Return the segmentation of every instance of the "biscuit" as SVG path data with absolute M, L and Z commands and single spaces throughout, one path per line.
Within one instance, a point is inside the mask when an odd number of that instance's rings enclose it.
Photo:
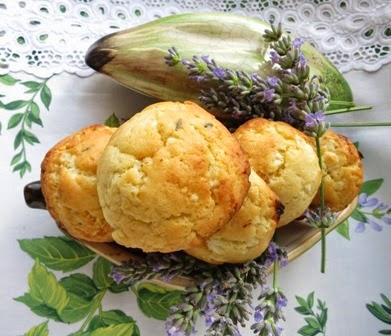
M 261 255 L 267 248 L 272 238 L 282 210 L 282 205 L 279 201 L 276 195 L 253 170 L 250 175 L 250 189 L 241 208 L 227 224 L 221 229 L 199 245 L 185 251 L 196 258 L 215 264 L 226 263 L 243 263 L 253 259 Z
M 256 118 L 248 121 L 237 129 L 234 133 L 242 147 L 249 157 L 251 167 L 269 186 L 277 195 L 285 208 L 284 212 L 281 217 L 278 226 L 282 226 L 287 224 L 302 215 L 311 203 L 319 187 L 321 179 L 321 174 L 316 153 L 313 148 L 309 139 L 305 134 L 285 123 L 272 121 L 260 118 Z
M 249 188 L 249 163 L 238 142 L 221 123 L 210 114 L 194 103 L 164 102 L 151 105 L 124 123 L 112 137 L 98 164 L 98 194 L 105 218 L 113 228 L 113 239 L 118 243 L 127 247 L 139 248 L 146 252 L 158 251 L 168 252 L 186 249 L 213 234 L 232 218 L 241 206 Z
M 71 235 L 76 238 L 96 242 L 107 242 L 112 241 L 111 228 L 104 218 L 98 199 L 96 184 L 96 177 L 97 161 L 115 129 L 100 125 L 94 125 L 83 129 L 67 137 L 54 146 L 46 155 L 41 166 L 41 185 L 48 209 L 52 217 Z
M 328 207 L 334 211 L 340 211 L 347 207 L 359 193 L 364 178 L 363 167 L 359 152 L 351 141 L 346 137 L 337 133 L 332 130 L 328 130 L 320 140 L 321 146 L 321 150 L 324 168 L 324 180 L 325 202 Z M 319 192 L 311 204 L 316 205 L 320 204 Z

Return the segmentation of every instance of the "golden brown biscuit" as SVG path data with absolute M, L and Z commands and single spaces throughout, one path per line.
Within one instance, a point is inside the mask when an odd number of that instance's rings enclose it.
M 347 207 L 359 193 L 364 178 L 363 167 L 359 152 L 351 141 L 346 137 L 336 133 L 332 130 L 328 130 L 321 139 L 321 150 L 324 167 L 324 176 L 325 202 L 328 207 L 334 211 L 340 211 Z M 319 194 L 317 194 L 312 204 L 319 205 Z
M 98 164 L 98 194 L 105 218 L 113 228 L 113 237 L 116 242 L 127 247 L 140 248 L 147 252 L 155 251 L 168 252 L 189 248 L 199 240 L 207 238 L 227 223 L 241 206 L 249 188 L 249 163 L 238 142 L 220 122 L 196 104 L 189 102 L 181 103 L 165 102 L 151 105 L 122 125 L 111 139 Z
M 250 175 L 250 189 L 241 208 L 228 223 L 224 225 L 221 229 L 206 240 L 200 245 L 186 250 L 187 253 L 197 258 L 207 262 L 216 264 L 223 263 L 244 263 L 257 257 L 265 251 L 269 244 L 272 238 L 283 207 L 276 195 L 253 170 Z
M 67 232 L 76 238 L 97 242 L 105 242 L 112 241 L 111 228 L 105 220 L 98 199 L 96 184 L 97 161 L 110 138 L 116 129 L 100 125 L 94 125 L 83 129 L 67 137 L 54 146 L 46 155 L 41 167 L 41 179 L 42 189 L 50 215 L 64 227 Z
M 235 135 L 239 141 L 244 151 L 248 154 L 251 166 L 276 194 L 284 205 L 285 209 L 277 226 L 282 226 L 287 224 L 302 215 L 309 206 L 319 187 L 321 178 L 321 173 L 318 162 L 317 156 L 307 136 L 286 123 L 271 121 L 261 118 L 257 118 L 248 121 L 236 130 Z

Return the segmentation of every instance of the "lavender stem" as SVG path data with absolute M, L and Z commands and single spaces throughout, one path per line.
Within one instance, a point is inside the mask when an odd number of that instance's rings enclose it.
M 316 135 L 315 141 L 316 139 L 316 147 L 319 164 L 322 176 L 321 175 L 320 194 L 320 217 L 322 218 L 324 214 L 325 204 L 324 185 L 323 166 L 321 148 L 320 141 L 320 137 Z M 321 226 L 321 273 L 325 273 L 326 263 L 326 237 L 325 228 Z

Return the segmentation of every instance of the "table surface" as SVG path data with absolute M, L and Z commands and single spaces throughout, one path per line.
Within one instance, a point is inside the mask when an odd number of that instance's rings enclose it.
M 40 100 L 36 97 L 44 127 L 33 126 L 32 131 L 41 143 L 26 147 L 26 155 L 33 169 L 22 178 L 13 172 L 9 163 L 14 155 L 14 140 L 20 126 L 6 130 L 9 118 L 19 111 L 1 109 L 0 118 L 3 126 L 0 142 L 1 163 L 0 168 L 0 202 L 1 210 L 0 241 L 2 272 L 0 279 L 0 331 L 1 336 L 22 335 L 32 327 L 48 319 L 35 314 L 25 305 L 13 299 L 28 291 L 28 275 L 35 261 L 19 247 L 18 240 L 62 235 L 46 211 L 29 209 L 24 203 L 23 188 L 26 183 L 39 179 L 41 161 L 48 149 L 60 139 L 79 128 L 94 123 L 101 123 L 113 112 L 125 118 L 153 101 L 123 88 L 106 77 L 98 75 L 82 79 L 68 74 L 62 74 L 48 79 L 47 85 L 51 92 L 52 99 L 48 111 Z M 325 301 L 328 308 L 327 335 L 356 335 L 361 336 L 376 335 L 380 329 L 391 328 L 373 316 L 365 306 L 372 301 L 380 302 L 380 292 L 391 298 L 391 275 L 390 248 L 391 226 L 380 219 L 374 219 L 381 227 L 367 223 L 363 232 L 355 232 L 364 229 L 353 219 L 349 219 L 350 241 L 335 231 L 328 236 L 328 256 L 327 273 L 323 276 L 319 271 L 320 249 L 319 244 L 281 271 L 279 281 L 289 300 L 286 311 L 285 335 L 296 335 L 298 329 L 305 325 L 304 317 L 294 310 L 297 305 L 295 295 L 305 297 L 314 290 L 315 297 Z M 385 179 L 373 196 L 386 203 L 391 201 L 391 128 L 372 128 L 338 129 L 358 142 L 364 158 L 366 180 Z M 357 103 L 375 106 L 372 111 L 339 116 L 337 120 L 390 120 L 391 63 L 373 74 L 356 70 L 345 75 L 352 87 Z M 164 335 L 164 324 L 144 315 L 138 307 L 135 296 L 131 291 L 117 294 L 107 293 L 103 300 L 103 310 L 119 309 L 135 319 L 143 335 Z M 10 86 L 0 82 L 0 100 L 4 103 L 32 97 L 26 93 L 22 81 L 43 81 L 23 73 L 16 73 L 11 76 L 19 81 Z M 78 330 L 82 322 L 66 324 L 49 320 L 49 335 L 67 335 Z M 58 279 L 76 272 L 91 275 L 93 261 L 72 272 L 52 271 Z M 243 334 L 252 335 L 248 327 Z M 203 335 L 201 325 L 198 334 Z M 363 209 L 370 212 L 374 209 Z

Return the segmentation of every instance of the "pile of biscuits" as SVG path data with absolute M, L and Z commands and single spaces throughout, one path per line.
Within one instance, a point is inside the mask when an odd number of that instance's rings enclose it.
M 74 238 L 96 242 L 115 242 L 126 247 L 141 249 L 145 252 L 170 252 L 182 250 L 195 257 L 210 263 L 242 263 L 257 257 L 267 248 L 277 227 L 285 225 L 300 217 L 311 205 L 316 206 L 319 201 L 318 192 L 322 174 L 324 178 L 326 203 L 334 212 L 344 209 L 358 194 L 363 178 L 362 164 L 357 148 L 346 138 L 330 130 L 322 138 L 323 173 L 320 168 L 313 140 L 288 124 L 257 118 L 246 122 L 232 134 L 214 117 L 195 103 L 163 102 L 149 106 L 116 129 L 100 125 L 87 127 L 62 140 L 48 152 L 42 164 L 41 183 L 48 209 L 53 218 Z

